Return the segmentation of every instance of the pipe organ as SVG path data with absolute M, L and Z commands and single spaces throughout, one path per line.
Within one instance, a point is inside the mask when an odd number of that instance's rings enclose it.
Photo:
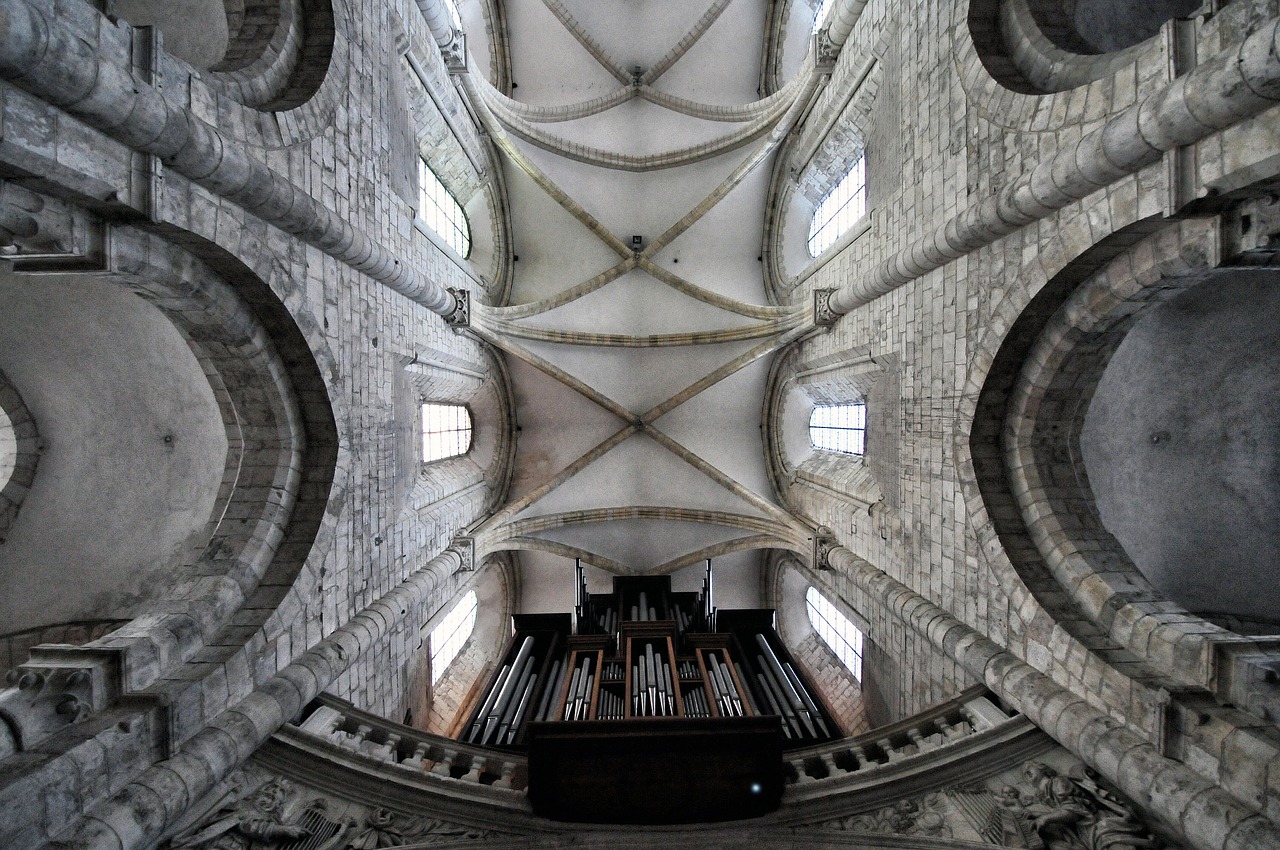
M 669 576 L 615 578 L 612 593 L 588 594 L 579 563 L 573 614 L 518 615 L 514 619 L 514 635 L 465 727 L 462 739 L 469 743 L 502 748 L 526 748 L 530 728 L 544 723 L 624 722 L 644 719 L 686 721 L 773 717 L 784 747 L 806 746 L 842 735 L 820 696 L 800 672 L 776 634 L 771 610 L 716 610 L 712 603 L 711 564 L 701 592 L 672 592 Z

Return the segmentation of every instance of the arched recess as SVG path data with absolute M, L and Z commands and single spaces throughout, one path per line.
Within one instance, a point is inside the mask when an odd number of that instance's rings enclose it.
M 780 352 L 771 365 L 763 410 L 766 456 L 775 493 L 791 510 L 803 514 L 809 513 L 797 498 L 797 487 L 839 499 L 864 516 L 871 516 L 897 504 L 896 477 L 886 477 L 894 462 L 885 463 L 885 471 L 877 475 L 871 461 L 879 454 L 884 461 L 897 456 L 899 383 L 895 358 L 884 358 L 884 366 L 866 353 L 841 352 L 822 363 L 802 362 L 802 349 L 798 343 Z M 819 450 L 812 445 L 809 433 L 810 415 L 816 406 L 862 401 L 868 403 L 867 444 L 863 457 Z
M 504 360 L 486 345 L 482 345 L 483 363 L 463 364 L 415 357 L 403 366 L 404 403 L 402 453 L 420 468 L 405 499 L 406 510 L 422 512 L 462 491 L 473 489 L 479 492 L 485 511 L 494 511 L 505 500 L 514 472 L 516 420 L 510 379 Z M 473 431 L 471 449 L 464 455 L 430 463 L 420 463 L 421 418 L 418 414 L 422 402 L 438 402 L 465 406 L 471 415 Z
M 806 612 L 806 592 L 815 585 L 810 577 L 811 573 L 792 554 L 775 551 L 768 558 L 762 571 L 762 598 L 764 606 L 775 609 L 779 636 L 804 668 L 807 675 L 818 687 L 846 736 L 860 734 L 871 729 L 871 721 L 863 697 L 862 683 L 855 679 L 832 652 L 824 645 L 812 626 Z M 865 634 L 867 626 L 861 616 L 844 605 L 843 600 L 829 590 L 820 588 Z
M 509 553 L 497 553 L 485 559 L 481 568 L 471 575 L 471 579 L 461 583 L 453 596 L 426 619 L 420 630 L 419 652 L 410 663 L 407 712 L 410 725 L 441 735 L 455 736 L 472 708 L 482 684 L 487 679 L 511 634 L 511 616 L 515 613 L 519 592 L 518 572 Z M 431 680 L 429 637 L 438 624 L 466 594 L 472 590 L 476 592 L 478 600 L 476 619 L 471 634 L 448 668 L 433 686 Z
M 1082 110 L 1072 104 L 1089 102 L 1089 120 L 1102 119 L 1134 104 L 1150 83 L 1167 80 L 1167 59 L 1157 40 L 1151 40 L 1105 57 L 1072 55 L 1057 47 L 1042 34 L 1024 4 L 1034 0 L 969 0 L 953 5 L 953 53 L 956 75 L 972 107 L 985 119 L 1000 128 L 1023 133 L 1033 126 L 1040 134 L 1075 125 L 1086 119 Z M 1018 43 L 1016 52 L 1007 46 L 1011 39 Z M 1132 80 L 1143 84 L 1117 83 Z
M 175 85 L 179 75 L 189 76 L 190 87 L 204 89 L 217 104 L 207 117 L 225 134 L 262 147 L 277 148 L 309 140 L 331 124 L 335 108 L 346 95 L 349 66 L 349 35 L 351 28 L 345 4 L 322 0 L 192 0 L 177 4 L 157 0 L 115 0 L 111 14 L 135 26 L 152 25 L 163 35 L 163 48 L 196 69 L 196 74 L 175 63 L 160 64 L 167 85 Z M 227 114 L 236 114 L 238 120 L 227 120 Z M 221 20 L 210 19 L 220 11 Z
M 1271 711 L 1278 696 L 1258 671 L 1280 657 L 1280 646 L 1231 634 L 1186 610 L 1152 585 L 1103 522 L 1080 450 L 1080 436 L 1096 389 L 1114 352 L 1144 313 L 1204 281 L 1219 264 L 1217 221 L 1166 223 L 1153 218 L 1098 244 L 1049 280 L 1018 317 L 996 353 L 976 404 L 969 449 L 983 506 L 1009 562 L 1032 597 L 1019 602 L 1017 585 L 1012 585 L 1015 605 L 1041 640 L 1044 636 L 1034 598 L 1054 628 L 1064 629 L 1109 664 L 1122 664 L 1134 685 L 1152 689 L 1187 687 L 1206 688 L 1223 702 Z
M 1147 40 L 1159 34 L 1162 23 L 1170 17 L 1143 19 L 1140 26 L 1128 27 L 1124 44 L 1106 42 L 1112 46 L 1104 48 L 1094 44 L 1082 33 L 1077 14 L 1095 3 L 1065 0 L 970 0 L 968 26 L 979 55 L 988 72 L 1008 89 L 1024 94 L 1046 94 L 1064 91 L 1107 78 L 1138 65 L 1148 65 L 1161 54 L 1160 45 Z M 1094 9 L 1084 20 L 1088 29 L 1097 13 Z M 1191 0 L 1193 9 L 1201 4 Z
M 281 620 L 278 607 L 292 593 L 318 535 L 332 535 L 343 488 L 334 489 L 335 478 L 345 481 L 339 462 L 337 431 L 317 356 L 326 357 L 327 348 L 319 336 L 309 340 L 270 285 L 236 258 L 208 243 L 193 238 L 188 243 L 201 257 L 157 235 L 117 225 L 106 242 L 105 272 L 84 272 L 126 298 L 140 297 L 158 309 L 193 355 L 211 391 L 223 434 L 225 457 L 205 523 L 173 557 L 168 578 L 117 611 L 130 622 L 83 647 L 85 659 L 111 658 L 118 667 L 118 686 L 127 692 L 146 688 L 203 649 L 202 663 L 213 663 L 241 652 L 255 631 L 276 617 L 276 630 L 306 626 Z M 117 696 L 109 676 L 109 692 L 93 695 L 96 709 Z M 46 199 L 44 215 L 62 206 Z M 18 255 L 14 266 L 20 273 L 29 266 Z M 222 706 L 208 702 L 202 710 L 217 712 Z M 234 701 L 245 694 L 231 691 L 223 698 Z M 89 220 L 90 233 L 100 226 Z

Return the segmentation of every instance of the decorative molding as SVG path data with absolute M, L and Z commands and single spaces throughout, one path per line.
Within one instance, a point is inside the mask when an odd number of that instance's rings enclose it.
M 817 327 L 827 329 L 833 328 L 842 315 L 831 308 L 830 301 L 836 290 L 819 288 L 813 290 L 814 304 L 814 323 Z
M 456 329 L 471 327 L 471 314 L 470 295 L 469 291 L 458 288 L 448 288 L 448 292 L 455 298 L 455 304 L 453 310 L 444 317 L 447 324 Z
M 821 571 L 830 571 L 834 569 L 830 561 L 830 553 L 839 543 L 829 528 L 819 527 L 812 538 L 812 546 L 811 561 L 813 569 Z
M 455 32 L 452 40 L 446 44 L 440 45 L 440 52 L 445 65 L 450 75 L 467 74 L 466 36 L 461 32 Z
M 813 51 L 815 58 L 815 68 L 818 73 L 829 75 L 833 72 L 841 51 L 841 45 L 837 45 L 831 40 L 828 27 L 823 26 L 813 37 Z
M 453 538 L 450 544 L 449 549 L 455 552 L 460 556 L 462 563 L 457 572 L 473 572 L 476 568 L 476 542 L 474 536 L 460 535 Z
M 62 273 L 74 271 L 110 271 L 111 237 L 110 226 L 71 204 L 30 191 L 10 181 L 0 181 L 0 258 L 8 260 L 16 273 Z

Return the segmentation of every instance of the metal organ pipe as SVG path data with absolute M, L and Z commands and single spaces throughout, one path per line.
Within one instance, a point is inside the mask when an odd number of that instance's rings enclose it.
M 793 686 L 800 695 L 815 722 L 821 730 L 824 736 L 832 737 L 820 711 L 794 669 L 792 664 L 787 663 L 782 666 L 790 678 Z
M 790 701 L 792 707 L 805 725 L 809 732 L 811 737 L 817 737 L 818 733 L 811 719 L 807 708 L 796 691 L 772 648 L 763 634 L 756 634 L 756 641 L 763 651 L 771 671 L 777 680 L 784 696 Z
M 472 725 L 467 738 L 468 743 L 474 743 L 477 736 L 484 725 L 489 713 L 511 670 L 510 665 L 503 665 L 481 709 Z

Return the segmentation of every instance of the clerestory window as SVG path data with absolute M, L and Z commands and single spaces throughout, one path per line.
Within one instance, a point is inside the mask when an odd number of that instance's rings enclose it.
M 420 159 L 419 179 L 420 197 L 418 215 L 420 220 L 464 260 L 470 255 L 471 243 L 469 223 L 460 204 L 437 177 L 424 160 Z
M 0 406 L 0 490 L 7 486 L 17 466 L 18 454 L 17 434 L 9 416 L 4 409 Z
M 812 217 L 808 240 L 808 249 L 811 256 L 817 257 L 833 244 L 857 222 L 866 215 L 866 202 L 865 155 L 861 155 L 851 166 L 846 174 L 819 204 Z
M 810 586 L 806 594 L 806 605 L 809 621 L 819 636 L 857 680 L 862 680 L 863 636 L 860 630 L 814 587 Z
M 863 402 L 816 407 L 811 415 L 809 429 L 811 444 L 819 449 L 861 456 L 865 453 L 866 431 L 866 406 Z
M 472 422 L 469 411 L 462 405 L 422 403 L 422 462 L 431 462 L 465 454 L 471 448 Z
M 454 660 L 474 629 L 478 605 L 476 592 L 473 590 L 468 592 L 433 630 L 429 638 L 432 685 L 436 684 Z

